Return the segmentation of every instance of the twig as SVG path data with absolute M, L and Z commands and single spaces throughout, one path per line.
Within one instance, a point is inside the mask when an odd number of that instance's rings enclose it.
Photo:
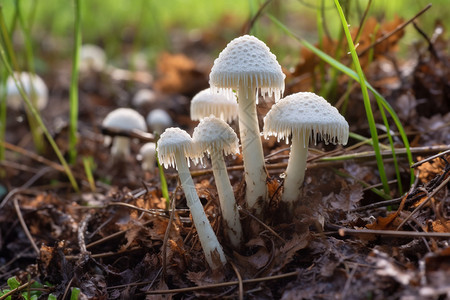
M 255 15 L 249 21 L 244 27 L 242 31 L 242 34 L 249 34 L 249 33 L 253 27 L 258 18 L 261 16 L 262 12 L 264 9 L 272 0 L 266 0 L 260 7 Z
M 416 207 L 401 223 L 397 228 L 398 231 L 410 218 L 426 204 L 427 204 L 434 195 L 443 188 L 445 187 L 450 180 L 450 176 L 448 176 L 442 183 L 429 194 L 427 198 Z
M 167 244 L 170 234 L 170 232 L 174 217 L 175 213 L 175 199 L 177 191 L 178 190 L 180 186 L 178 185 L 172 195 L 171 204 L 172 208 L 171 209 L 170 217 L 167 225 L 164 237 L 162 248 L 162 274 L 163 280 L 166 280 L 166 271 L 167 263 L 166 259 L 167 249 Z
M 420 28 L 416 22 L 412 22 L 414 27 L 423 38 L 427 41 L 428 45 L 428 49 L 433 56 L 437 59 L 440 60 L 440 58 L 432 42 L 425 32 Z
M 68 294 L 70 288 L 74 279 L 74 278 L 73 276 L 67 285 L 64 291 L 63 297 L 60 299 L 66 299 L 66 297 Z
M 263 222 L 247 210 L 241 207 L 240 210 L 251 217 L 252 218 L 265 228 L 284 243 L 286 243 L 286 240 L 284 239 L 279 235 L 269 226 Z
M 80 254 L 83 255 L 84 255 L 88 252 L 87 251 L 85 240 L 85 233 L 88 223 L 92 216 L 91 214 L 86 214 L 80 223 L 79 227 L 78 228 L 78 242 L 80 250 Z
M 408 231 L 386 230 L 381 230 L 361 229 L 361 230 L 345 228 L 339 228 L 338 232 L 340 236 L 351 235 L 357 235 L 355 236 L 371 234 L 374 235 L 389 236 L 403 238 L 416 238 L 420 237 L 431 238 L 446 238 L 446 239 L 450 238 L 450 233 L 430 232 L 416 232 Z
M 22 215 L 21 210 L 20 212 L 20 207 L 16 196 L 15 198 L 14 196 L 13 201 L 17 216 L 18 216 L 20 222 L 23 229 L 33 248 L 38 256 L 40 255 L 40 251 L 33 239 L 31 233 L 30 233 Z
M 239 284 L 238 283 L 239 293 L 239 300 L 243 300 L 244 298 L 244 289 L 243 285 L 242 276 L 241 276 L 239 271 L 236 265 L 231 261 L 230 262 L 230 263 L 237 277 Z
M 27 288 L 35 282 L 35 280 L 32 280 L 28 282 L 8 292 L 4 294 L 0 297 L 0 300 L 2 300 L 6 299 L 11 296 L 17 292 L 21 291 Z
M 239 285 L 239 281 L 231 281 L 227 282 L 215 284 L 199 286 L 185 288 L 168 290 L 163 290 L 147 291 L 146 294 L 171 294 L 187 292 L 208 289 L 224 287 L 236 285 Z M 265 277 L 245 280 L 241 280 L 243 284 L 263 282 L 266 281 L 281 279 L 289 277 L 298 276 L 300 271 L 297 271 L 284 274 Z
M 131 204 L 120 202 L 111 202 L 107 204 L 109 205 L 107 206 L 121 206 L 137 210 L 138 211 L 146 213 L 159 217 L 167 218 L 167 216 L 165 214 L 165 210 L 159 209 L 146 209 L 140 208 Z
M 359 53 L 358 52 L 358 56 L 362 56 L 363 55 L 372 48 L 384 41 L 390 37 L 397 33 L 408 25 L 430 8 L 431 8 L 432 4 L 430 3 L 409 20 L 403 23 L 398 26 L 392 31 L 384 35 L 379 38 L 373 43 L 364 49 Z
M 411 168 L 415 168 L 428 161 L 433 160 L 439 157 L 444 156 L 448 154 L 450 154 L 450 149 L 448 150 L 447 150 L 438 154 L 434 155 L 417 162 L 412 165 L 411 164 Z
M 394 199 L 382 201 L 371 204 L 364 206 L 359 207 L 354 209 L 351 209 L 350 212 L 355 212 L 373 209 L 386 206 L 393 205 L 400 203 L 402 201 L 403 197 L 399 197 Z

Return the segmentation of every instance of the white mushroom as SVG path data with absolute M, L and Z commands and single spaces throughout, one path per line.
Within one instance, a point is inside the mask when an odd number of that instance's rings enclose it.
M 147 129 L 146 123 L 144 117 L 134 110 L 129 108 L 118 108 L 107 115 L 103 121 L 102 124 L 103 127 L 108 128 L 124 130 L 132 130 L 137 129 L 142 131 L 146 131 Z M 126 157 L 130 155 L 130 145 L 129 147 L 130 140 L 128 137 L 120 136 L 115 136 L 113 140 L 113 144 L 111 150 L 113 157 L 121 158 Z
M 190 111 L 191 119 L 195 121 L 208 117 L 212 115 L 225 121 L 229 123 L 236 119 L 238 115 L 238 107 L 236 95 L 232 92 L 231 96 L 217 91 L 214 92 L 209 88 L 201 91 L 194 96 L 191 101 L 190 107 Z
M 239 148 L 237 135 L 229 125 L 224 121 L 213 116 L 204 118 L 194 130 L 193 137 L 194 144 L 197 148 L 197 151 L 208 152 L 211 158 L 213 172 L 219 197 L 221 209 L 227 235 L 231 243 L 235 248 L 239 248 L 242 240 L 242 229 L 238 210 L 233 190 L 228 175 L 223 155 L 239 153 Z
M 35 106 L 38 110 L 42 110 L 47 106 L 48 100 L 48 89 L 45 83 L 42 78 L 35 74 L 24 72 L 14 73 L 15 78 L 23 84 L 24 91 Z M 22 97 L 16 85 L 13 77 L 9 76 L 6 83 L 6 92 L 7 106 L 15 110 L 19 110 L 23 106 L 23 102 Z
M 147 116 L 146 120 L 151 132 L 158 134 L 161 134 L 165 129 L 171 127 L 173 122 L 171 118 L 167 112 L 165 110 L 161 109 L 153 109 Z
M 349 129 L 348 123 L 335 107 L 331 106 L 325 99 L 313 93 L 301 92 L 282 98 L 278 103 L 274 104 L 264 119 L 264 137 L 277 136 L 278 140 L 285 138 L 287 144 L 290 134 L 292 137 L 292 142 L 290 155 L 287 168 L 285 173 L 284 188 L 282 200 L 286 202 L 291 203 L 297 200 L 299 196 L 299 191 L 304 180 L 309 140 L 311 138 L 315 145 L 318 137 L 321 137 L 326 144 L 331 143 L 335 144 L 337 143 L 345 145 L 348 141 Z
M 246 200 L 248 205 L 255 210 L 257 214 L 261 213 L 267 197 L 266 174 L 264 164 L 264 159 L 256 108 L 259 90 L 262 95 L 274 96 L 276 101 L 280 98 L 284 90 L 284 81 L 285 77 L 275 57 L 264 43 L 253 36 L 245 35 L 231 41 L 215 61 L 210 74 L 210 85 L 213 91 L 222 90 L 231 94 L 233 89 L 237 90 L 238 96 L 240 137 L 242 145 L 246 186 Z
M 135 94 L 132 100 L 132 105 L 136 107 L 140 107 L 144 105 L 153 103 L 156 101 L 156 97 L 155 92 L 149 89 L 139 89 Z
M 101 71 L 105 68 L 106 64 L 106 55 L 103 49 L 96 45 L 88 44 L 84 44 L 80 49 L 80 57 L 79 68 L 80 72 L 85 73 L 91 71 L 97 72 Z
M 140 149 L 139 154 L 140 158 L 142 161 L 142 168 L 144 171 L 153 172 L 155 168 L 156 158 L 156 144 L 152 142 L 148 142 L 150 143 L 145 143 Z
M 188 158 L 198 156 L 194 151 L 194 147 L 191 138 L 187 132 L 178 128 L 167 128 L 161 135 L 157 145 L 158 160 L 166 167 L 172 166 L 177 167 L 180 181 L 186 197 L 187 204 L 190 210 L 195 227 L 197 231 L 200 242 L 204 251 L 206 260 L 211 269 L 216 270 L 222 267 L 226 264 L 226 258 L 222 248 L 218 241 L 216 236 L 207 218 L 196 191 L 195 186 L 188 168 Z

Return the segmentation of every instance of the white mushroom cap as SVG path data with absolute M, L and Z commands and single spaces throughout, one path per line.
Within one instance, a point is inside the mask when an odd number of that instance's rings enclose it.
M 105 118 L 102 123 L 103 126 L 109 128 L 113 128 L 125 130 L 130 130 L 137 129 L 143 131 L 147 131 L 147 126 L 145 120 L 143 116 L 133 109 L 129 108 L 118 108 L 108 114 Z
M 303 136 L 303 145 L 307 145 L 307 139 L 311 136 L 315 145 L 319 135 L 326 144 L 331 143 L 335 144 L 337 143 L 345 145 L 348 141 L 349 129 L 348 123 L 335 107 L 334 107 L 323 98 L 313 93 L 305 92 L 301 92 L 287 96 L 277 103 L 273 105 L 271 109 L 264 118 L 264 128 L 263 130 L 265 138 L 269 136 L 277 136 L 278 140 L 285 138 L 287 143 L 290 135 L 295 136 Z
M 185 131 L 179 128 L 173 127 L 171 128 L 167 128 L 161 135 L 158 141 L 157 146 L 157 150 L 159 162 L 166 168 L 170 166 L 176 167 L 175 156 L 176 152 L 182 153 L 184 157 L 188 158 L 197 156 L 195 153 L 194 147 L 191 136 Z M 189 159 L 188 164 L 189 166 Z
M 155 102 L 156 99 L 155 92 L 149 89 L 140 89 L 140 90 L 136 92 L 132 100 L 132 102 L 133 106 L 138 107 L 139 107 L 148 103 L 149 104 Z
M 142 158 L 142 169 L 145 171 L 153 171 L 155 167 L 156 155 L 156 144 L 152 142 L 148 142 L 150 143 L 146 143 L 140 148 L 139 155 L 141 160 Z
M 96 45 L 86 44 L 81 46 L 80 52 L 80 56 L 79 69 L 81 72 L 94 71 L 99 71 L 103 70 L 106 64 L 106 55 L 103 49 Z
M 191 120 L 201 120 L 206 117 L 213 115 L 229 123 L 233 120 L 237 118 L 238 114 L 238 105 L 236 95 L 233 93 L 231 96 L 217 91 L 213 91 L 209 88 L 199 92 L 192 98 L 190 108 Z
M 238 138 L 236 134 L 230 126 L 224 121 L 213 116 L 211 116 L 203 119 L 194 130 L 193 135 L 193 139 L 198 151 L 204 152 L 206 151 L 210 152 L 211 149 L 214 149 L 218 151 L 223 151 L 225 155 L 239 153 L 239 144 Z
M 221 89 L 225 89 L 227 93 L 231 93 L 232 89 L 236 89 L 241 85 L 249 86 L 261 91 L 263 97 L 267 94 L 274 97 L 277 102 L 281 97 L 284 91 L 285 86 L 284 82 L 285 76 L 274 54 L 272 54 L 266 44 L 255 37 L 249 35 L 245 35 L 234 39 L 230 42 L 215 61 L 211 71 L 209 83 L 213 90 Z
M 152 132 L 160 133 L 164 131 L 164 130 L 172 125 L 172 120 L 168 113 L 165 110 L 161 109 L 153 109 L 147 116 L 147 123 L 150 128 Z
M 35 74 L 32 74 L 25 72 L 16 73 L 14 75 L 18 81 L 22 82 L 24 91 L 28 96 L 33 103 L 33 100 L 31 99 L 32 91 L 35 92 L 36 98 L 37 109 L 40 110 L 44 109 L 47 105 L 48 101 L 48 89 L 45 83 L 42 78 Z M 19 110 L 23 102 L 21 94 L 17 88 L 13 77 L 9 76 L 6 83 L 7 102 L 7 106 L 15 110 Z

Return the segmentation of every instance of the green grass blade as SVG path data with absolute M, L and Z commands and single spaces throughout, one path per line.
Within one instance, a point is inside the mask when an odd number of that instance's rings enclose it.
M 5 141 L 6 129 L 6 120 L 7 122 L 6 113 L 7 108 L 6 99 L 6 82 L 7 74 L 5 70 L 2 70 L 1 74 L 0 75 L 0 141 Z M 0 161 L 4 160 L 5 158 L 5 148 L 3 143 L 1 143 L 0 146 Z M 4 175 L 0 170 L 0 178 Z
M 78 83 L 79 61 L 80 51 L 82 39 L 81 30 L 81 0 L 74 0 L 75 8 L 75 23 L 74 46 L 72 68 L 70 91 L 70 113 L 69 136 L 69 147 L 68 151 L 69 157 L 69 162 L 73 165 L 76 161 L 77 153 L 76 149 L 77 143 L 78 117 L 79 106 L 78 91 Z
M 299 37 L 273 16 L 268 15 L 272 22 L 278 26 L 281 30 L 299 42 L 305 47 L 310 50 L 314 53 L 320 58 L 329 64 L 329 65 L 345 74 L 359 83 L 360 83 L 360 79 L 357 73 L 351 69 L 327 54 L 322 51 L 307 41 Z M 387 111 L 394 122 L 396 127 L 399 132 L 403 142 L 404 146 L 407 151 L 407 156 L 409 164 L 412 165 L 413 164 L 413 160 L 408 139 L 404 129 L 397 115 L 392 107 L 382 95 L 366 81 L 366 86 L 373 94 L 377 102 L 381 103 L 382 107 Z M 414 173 L 412 169 L 410 169 L 410 184 L 414 184 Z
M 160 163 L 158 159 L 158 157 L 156 157 L 159 173 L 161 185 L 162 196 L 165 198 L 166 202 L 166 210 L 169 210 L 170 206 L 170 199 L 169 195 L 167 182 L 165 178 L 164 169 Z
M 96 191 L 96 187 L 94 178 L 92 170 L 94 165 L 93 158 L 91 157 L 83 157 L 83 164 L 85 171 L 86 177 L 88 181 L 91 190 L 94 194 Z

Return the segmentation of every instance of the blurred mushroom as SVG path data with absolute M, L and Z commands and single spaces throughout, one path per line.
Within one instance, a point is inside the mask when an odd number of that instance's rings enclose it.
M 29 98 L 31 102 L 38 110 L 42 110 L 47 106 L 48 100 L 48 90 L 47 86 L 41 77 L 38 76 L 38 75 L 25 72 L 16 73 L 14 75 L 16 79 L 23 84 L 24 93 L 25 92 Z M 23 100 L 21 95 L 16 85 L 13 77 L 9 76 L 6 83 L 6 94 L 7 104 L 11 109 L 18 110 L 23 106 Z
M 80 50 L 80 57 L 79 68 L 80 72 L 84 73 L 91 72 L 97 72 L 101 71 L 105 68 L 106 64 L 106 55 L 103 49 L 96 45 L 88 44 L 83 44 Z
M 135 107 L 140 107 L 154 103 L 156 100 L 155 92 L 149 89 L 141 89 L 137 91 L 132 99 L 132 105 Z
M 162 109 L 153 109 L 147 116 L 147 123 L 152 133 L 160 134 L 167 128 L 171 126 L 172 126 L 172 119 L 166 111 Z
M 146 123 L 144 117 L 134 110 L 129 108 L 118 108 L 107 115 L 103 121 L 102 124 L 103 127 L 108 128 L 124 130 L 132 130 L 137 129 L 142 131 L 146 131 L 147 129 Z M 115 136 L 113 139 L 113 144 L 111 149 L 111 153 L 114 157 L 118 158 L 122 158 L 126 157 L 130 155 L 130 138 L 123 136 Z
M 155 168 L 156 160 L 156 144 L 151 142 L 147 143 L 145 143 L 140 149 L 139 153 L 139 157 L 142 161 L 142 169 L 145 171 L 149 172 L 153 172 Z

